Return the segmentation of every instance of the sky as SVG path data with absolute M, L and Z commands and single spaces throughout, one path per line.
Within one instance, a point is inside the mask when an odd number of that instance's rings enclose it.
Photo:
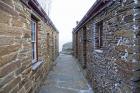
M 62 45 L 68 42 L 72 42 L 72 30 L 76 25 L 76 21 L 80 21 L 90 8 L 94 3 L 97 0 L 51 0 L 51 6 L 50 3 L 48 4 L 52 7 L 50 7 L 49 16 L 52 21 L 58 30 L 59 32 L 59 40 L 60 52 L 62 48 Z M 44 2 L 46 0 L 37 0 L 40 2 Z M 44 4 L 46 3 L 42 3 L 42 5 Z

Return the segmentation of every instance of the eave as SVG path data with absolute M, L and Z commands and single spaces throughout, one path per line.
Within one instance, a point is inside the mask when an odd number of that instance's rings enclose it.
M 22 0 L 20 1 L 30 9 L 39 15 L 43 21 L 48 23 L 52 28 L 53 26 L 53 29 L 57 32 L 59 32 L 51 20 L 43 9 L 37 1 L 38 0 Z
M 110 2 L 114 1 L 112 0 L 97 0 L 93 5 L 88 11 L 82 19 L 75 28 L 74 27 L 73 33 L 75 33 L 80 29 L 88 22 L 94 17 L 104 8 L 109 4 L 110 4 Z

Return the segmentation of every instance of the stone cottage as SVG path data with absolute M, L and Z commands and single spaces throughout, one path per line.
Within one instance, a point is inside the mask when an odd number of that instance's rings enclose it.
M 58 43 L 59 33 L 50 19 L 44 11 L 36 0 L 0 0 L 0 93 L 38 93 L 37 91 L 43 78 L 48 72 L 52 66 L 54 61 L 58 55 L 59 50 Z
M 73 45 L 74 55 L 79 61 L 79 62 L 85 71 L 86 72 L 86 76 L 95 91 L 95 93 L 140 93 L 140 0 L 97 0 L 83 18 L 74 29 L 73 32 Z

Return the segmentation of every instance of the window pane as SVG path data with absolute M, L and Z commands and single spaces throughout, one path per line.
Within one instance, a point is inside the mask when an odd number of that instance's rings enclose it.
M 37 58 L 36 57 L 36 22 L 32 20 L 31 24 L 31 28 L 32 40 L 32 61 L 33 63 L 36 62 Z
M 36 39 L 35 40 L 36 36 L 36 23 L 32 21 L 31 25 L 32 27 L 32 41 L 35 41 Z
M 35 55 L 34 51 L 35 53 L 34 48 L 34 43 L 32 43 L 32 59 L 36 59 L 35 58 L 34 54 Z
M 31 26 L 32 30 L 31 28 L 32 40 L 33 40 L 34 35 L 33 34 L 34 28 L 33 21 L 31 21 Z
M 96 31 L 95 42 L 96 48 L 102 48 L 103 44 L 103 21 L 99 22 L 96 24 Z

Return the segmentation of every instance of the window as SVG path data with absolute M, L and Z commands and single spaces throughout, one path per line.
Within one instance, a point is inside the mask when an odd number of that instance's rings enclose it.
M 35 70 L 44 62 L 43 59 L 38 59 L 38 28 L 39 30 L 38 26 L 38 22 L 41 20 L 37 19 L 34 15 L 31 15 L 31 20 L 32 18 L 31 23 L 31 33 L 32 47 L 32 70 Z
M 49 50 L 50 44 L 50 33 L 47 33 L 47 46 Z
M 102 48 L 103 44 L 103 21 L 99 21 L 101 22 L 96 23 L 96 30 L 95 41 L 95 45 L 97 49 L 98 49 Z
M 31 24 L 31 34 L 32 38 L 31 36 L 32 42 L 32 63 L 38 62 L 37 61 L 37 22 L 36 21 L 32 19 Z

